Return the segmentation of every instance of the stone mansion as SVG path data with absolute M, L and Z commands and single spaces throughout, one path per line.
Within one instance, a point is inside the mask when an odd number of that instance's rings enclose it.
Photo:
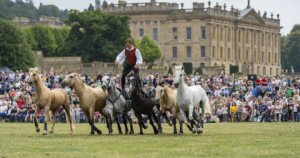
M 240 10 L 230 6 L 217 4 L 213 6 L 209 0 L 207 5 L 203 3 L 193 3 L 193 9 L 183 9 L 183 4 L 171 3 L 159 3 L 154 0 L 147 3 L 128 3 L 123 0 L 119 0 L 117 4 L 108 4 L 102 5 L 102 11 L 105 13 L 131 17 L 129 25 L 131 29 L 131 34 L 133 38 L 140 38 L 144 36 L 148 36 L 157 42 L 162 52 L 162 58 L 157 62 L 169 66 L 183 64 L 191 72 L 198 68 L 222 66 L 226 73 L 241 72 L 245 74 L 254 74 L 272 76 L 281 75 L 281 64 L 280 31 L 281 29 L 279 15 L 269 14 L 265 11 L 261 13 L 250 6 L 250 0 L 248 0 L 248 4 L 245 9 Z

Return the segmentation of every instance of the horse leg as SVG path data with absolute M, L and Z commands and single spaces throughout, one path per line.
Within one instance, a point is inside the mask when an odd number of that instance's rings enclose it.
M 141 114 L 139 114 L 135 113 L 136 116 L 138 120 L 140 131 L 140 133 L 138 134 L 143 135 L 143 129 L 142 125 L 143 127 L 143 122 Z
M 71 110 L 69 105 L 63 105 L 63 107 L 66 113 L 67 117 L 67 121 L 69 122 L 70 130 L 70 134 L 73 134 L 74 131 L 73 120 L 71 116 Z
M 122 115 L 122 117 L 125 129 L 125 134 L 128 134 L 129 130 L 128 129 L 127 122 L 126 113 L 125 111 Z
M 44 130 L 43 135 L 47 135 L 48 133 L 47 127 L 47 123 L 50 119 L 50 105 L 46 105 L 45 110 L 44 108 L 45 113 L 44 128 Z
M 125 114 L 129 122 L 130 126 L 130 130 L 129 134 L 134 134 L 133 123 L 133 122 L 130 116 L 126 113 L 127 114 Z
M 178 133 L 183 134 L 184 133 L 183 130 L 183 122 L 179 121 L 178 120 L 180 127 L 180 132 Z
M 93 118 L 91 118 L 89 112 L 88 111 L 86 112 L 85 113 L 88 120 L 88 122 L 91 128 L 90 135 L 94 135 L 94 128 L 92 122 Z
M 119 119 L 118 114 L 116 114 L 114 115 L 116 120 L 119 132 L 119 134 L 122 134 L 122 131 Z
M 168 125 L 172 126 L 172 124 L 170 120 L 167 116 L 166 112 L 165 112 L 163 113 L 162 114 L 162 115 L 166 120 L 168 124 Z
M 176 117 L 173 117 L 172 120 L 173 126 L 173 130 L 174 128 L 173 134 L 178 134 L 176 124 Z
M 153 118 L 155 114 L 155 113 L 150 114 L 152 113 L 148 114 L 148 116 L 150 123 L 153 128 L 154 132 L 154 134 L 159 134 L 159 133 L 155 125 L 154 124 L 152 116 Z
M 55 113 L 56 111 L 55 110 L 51 110 L 52 116 L 52 125 L 51 129 L 50 134 L 54 133 L 54 128 L 56 120 L 56 116 Z
M 38 122 L 37 119 L 39 110 L 39 106 L 36 106 L 34 118 L 34 120 L 33 118 L 34 122 L 37 134 L 39 131 L 40 133 L 40 130 L 38 126 Z
M 94 109 L 92 108 L 90 108 L 89 112 L 90 124 L 92 129 L 91 128 L 91 132 L 92 130 L 95 131 L 99 134 L 97 135 L 101 135 L 102 133 L 103 132 L 94 125 Z M 92 132 L 91 134 L 93 134 Z
M 193 130 L 192 126 L 191 128 L 191 123 L 188 122 L 186 114 L 181 108 L 180 110 L 180 114 L 182 115 L 184 123 L 185 123 L 188 128 L 191 132 L 195 133 L 197 131 Z
M 200 119 L 199 120 L 200 126 L 197 131 L 198 135 L 199 134 L 203 133 L 204 124 L 205 112 L 205 104 L 208 104 L 207 101 L 208 103 L 208 99 L 206 99 L 206 101 L 201 103 L 201 109 L 202 113 Z
M 155 114 L 156 113 L 153 113 L 153 117 L 158 126 L 158 132 L 161 133 L 162 133 L 162 129 L 161 124 L 160 117 L 157 117 Z M 160 116 L 160 114 L 158 115 Z

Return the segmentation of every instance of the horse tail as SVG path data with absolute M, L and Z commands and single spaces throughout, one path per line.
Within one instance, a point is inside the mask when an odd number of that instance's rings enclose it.
M 204 113 L 207 114 L 211 115 L 211 109 L 208 97 L 206 95 L 206 98 L 204 104 L 204 110 L 205 108 Z

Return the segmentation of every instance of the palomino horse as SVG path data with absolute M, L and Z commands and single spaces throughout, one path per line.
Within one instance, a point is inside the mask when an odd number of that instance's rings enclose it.
M 72 119 L 70 113 L 70 106 L 69 97 L 67 93 L 64 89 L 55 89 L 51 90 L 46 87 L 41 79 L 39 75 L 39 70 L 38 68 L 34 68 L 29 70 L 30 77 L 29 80 L 34 83 L 36 90 L 35 100 L 36 104 L 36 108 L 35 112 L 34 121 L 36 129 L 36 133 L 40 131 L 37 121 L 38 113 L 40 109 L 44 109 L 45 113 L 44 130 L 43 134 L 46 135 L 47 133 L 47 123 L 50 119 L 50 110 L 52 114 L 52 127 L 50 133 L 54 133 L 54 126 L 56 121 L 56 117 L 55 114 L 56 112 L 62 105 L 67 115 L 67 121 L 68 121 L 70 125 L 71 135 L 73 132 L 73 126 Z
M 132 110 L 131 104 L 131 100 L 126 100 L 119 90 L 116 86 L 117 79 L 114 77 L 104 76 L 102 79 L 102 89 L 107 89 L 108 97 L 107 95 L 106 104 L 105 110 L 109 112 L 111 116 L 111 118 L 116 118 L 116 121 L 118 126 L 119 134 L 122 134 L 122 132 L 119 120 L 117 116 L 117 115 L 122 114 L 123 118 L 123 122 L 125 126 L 125 133 L 128 134 L 134 134 L 134 131 L 131 118 L 128 114 L 129 111 Z M 127 126 L 127 118 L 130 124 L 130 133 Z M 110 128 L 112 128 L 112 120 L 110 123 Z
M 190 130 L 194 133 L 197 131 L 198 134 L 201 134 L 203 131 L 203 126 L 204 122 L 205 112 L 210 113 L 210 111 L 209 100 L 205 91 L 201 86 L 197 85 L 188 87 L 186 83 L 184 81 L 184 70 L 182 66 L 175 66 L 175 75 L 176 75 L 175 79 L 174 84 L 178 85 L 176 101 L 180 109 L 180 112 L 183 118 L 185 123 L 189 129 Z M 200 106 L 202 113 L 200 117 L 199 114 L 195 109 Z M 193 129 L 193 125 L 195 125 L 197 129 Z M 188 114 L 188 117 L 185 115 Z M 189 122 L 192 121 L 192 123 Z
M 63 85 L 68 85 L 74 87 L 76 95 L 79 97 L 79 103 L 81 108 L 84 112 L 86 115 L 88 119 L 88 123 L 89 123 L 91 127 L 91 131 L 90 134 L 94 134 L 95 130 L 99 135 L 103 133 L 102 132 L 101 130 L 97 128 L 94 124 L 94 111 L 98 111 L 105 116 L 107 121 L 106 121 L 108 126 L 109 118 L 110 120 L 108 113 L 104 112 L 103 110 L 106 104 L 106 95 L 104 91 L 100 88 L 92 88 L 84 83 L 81 79 L 79 75 L 75 73 L 70 73 L 72 74 L 67 75 L 62 82 Z M 111 129 L 110 131 L 109 129 L 109 133 L 112 133 Z
M 171 119 L 167 117 L 166 112 L 171 112 L 172 116 L 171 120 L 172 120 L 174 130 L 173 133 L 176 134 L 177 134 L 176 121 L 176 119 L 178 119 L 180 126 L 180 134 L 183 134 L 183 123 L 180 118 L 180 112 L 179 108 L 176 104 L 176 99 L 177 91 L 173 89 L 166 85 L 163 86 L 159 85 L 156 88 L 155 92 L 156 92 L 155 96 L 155 100 L 159 102 L 160 108 L 160 113 L 162 113 L 169 122 L 169 119 Z
M 132 107 L 138 120 L 140 129 L 140 133 L 142 136 L 143 132 L 143 128 L 146 128 L 145 124 L 143 122 L 142 118 L 142 114 L 148 115 L 148 117 L 153 128 L 154 132 L 154 134 L 158 134 L 162 132 L 160 121 L 155 114 L 154 108 L 156 105 L 155 98 L 153 97 L 147 97 L 145 93 L 142 91 L 142 87 L 140 78 L 139 78 L 138 74 L 135 74 L 135 79 L 134 88 L 132 94 Z M 158 126 L 158 130 L 154 124 L 153 119 L 155 120 Z

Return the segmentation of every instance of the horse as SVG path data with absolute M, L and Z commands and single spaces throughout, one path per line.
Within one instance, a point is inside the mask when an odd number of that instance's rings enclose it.
M 48 135 L 47 122 L 50 121 L 50 113 L 51 111 L 52 121 L 52 125 L 51 129 L 50 134 L 54 133 L 54 128 L 56 120 L 55 112 L 59 109 L 62 105 L 67 115 L 67 121 L 69 122 L 70 128 L 70 133 L 71 135 L 74 131 L 73 127 L 74 128 L 71 116 L 71 111 L 69 97 L 67 93 L 64 89 L 55 89 L 51 90 L 47 88 L 42 80 L 39 75 L 40 75 L 40 70 L 37 68 L 31 68 L 29 71 L 29 82 L 34 84 L 36 90 L 35 99 L 36 106 L 34 118 L 34 122 L 36 129 L 36 133 L 40 132 L 38 125 L 37 119 L 38 115 L 40 109 L 44 109 L 45 114 L 44 129 L 43 135 Z
M 117 115 L 124 114 L 122 115 L 124 126 L 125 124 L 125 134 L 134 134 L 134 131 L 131 118 L 128 114 L 129 111 L 132 110 L 131 104 L 131 100 L 126 100 L 124 96 L 121 93 L 121 92 L 116 86 L 117 79 L 114 77 L 104 76 L 102 79 L 102 89 L 107 90 L 107 94 L 108 94 L 106 101 L 106 108 L 105 106 L 106 111 L 108 111 L 111 116 L 111 118 L 115 117 L 118 126 L 119 134 L 122 134 L 122 131 L 119 120 L 117 116 Z M 130 124 L 130 133 L 127 126 L 127 118 Z M 112 128 L 112 122 L 110 122 L 110 128 Z
M 210 113 L 210 111 L 209 100 L 205 91 L 200 85 L 197 85 L 188 87 L 186 83 L 184 81 L 184 71 L 183 66 L 175 66 L 175 77 L 174 84 L 178 87 L 177 89 L 176 102 L 180 109 L 180 113 L 182 116 L 185 123 L 191 132 L 200 134 L 203 133 L 203 129 L 205 113 Z M 202 112 L 201 116 L 198 115 L 200 114 L 196 111 L 198 107 L 200 107 Z M 195 125 L 195 128 L 193 128 L 193 125 Z M 188 117 L 185 115 L 188 114 Z
M 107 97 L 103 89 L 99 88 L 92 88 L 84 83 L 81 79 L 78 73 L 72 73 L 68 75 L 67 75 L 62 82 L 63 85 L 68 85 L 74 87 L 76 95 L 78 96 L 79 100 L 80 107 L 86 115 L 89 123 L 91 127 L 91 131 L 90 134 L 94 136 L 95 130 L 100 136 L 103 132 L 95 126 L 94 123 L 94 112 L 98 111 L 99 112 L 106 118 L 107 127 L 109 130 L 109 135 L 110 133 L 111 135 L 112 131 L 109 127 L 108 123 L 111 118 L 109 116 L 108 112 L 107 112 L 103 110 L 106 105 L 106 97 Z
M 140 130 L 139 134 L 143 135 L 143 128 L 146 129 L 146 127 L 142 119 L 142 114 L 143 114 L 147 115 L 150 121 L 151 126 L 153 127 L 154 133 L 155 134 L 157 134 L 162 133 L 162 129 L 161 126 L 160 121 L 155 114 L 154 108 L 158 105 L 156 103 L 154 97 L 148 97 L 142 90 L 141 80 L 140 79 L 137 73 L 134 74 L 135 77 L 132 94 L 132 107 L 138 120 Z M 153 119 L 154 119 L 158 126 L 158 129 L 154 124 Z
M 156 102 L 159 102 L 160 108 L 160 113 L 162 113 L 167 120 L 169 122 L 170 122 L 170 118 L 167 117 L 166 112 L 171 112 L 172 116 L 171 118 L 173 126 L 174 129 L 173 134 L 178 134 L 177 132 L 176 123 L 176 119 L 178 119 L 180 125 L 180 129 L 179 133 L 182 134 L 183 134 L 183 123 L 181 120 L 179 115 L 180 113 L 179 107 L 176 104 L 176 99 L 177 91 L 173 89 L 166 85 L 163 86 L 159 85 L 158 85 L 155 90 L 156 94 L 155 93 L 155 98 Z

